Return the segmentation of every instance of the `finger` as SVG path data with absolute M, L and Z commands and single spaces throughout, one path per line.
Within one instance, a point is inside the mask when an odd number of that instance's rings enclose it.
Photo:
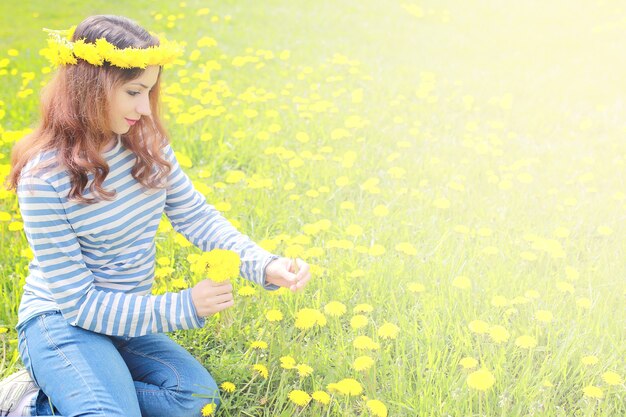
M 213 297 L 212 297 L 211 301 L 215 304 L 219 304 L 227 302 L 233 300 L 233 294 L 231 293 L 227 293 L 225 294 L 217 295 Z
M 293 265 L 295 274 L 298 274 L 300 270 L 300 263 L 298 258 L 293 258 Z M 291 268 L 288 270 L 291 271 Z
M 296 275 L 296 280 L 300 281 L 301 280 L 302 280 L 305 275 L 309 274 L 310 267 L 307 263 L 303 262 L 301 266 L 300 270 Z
M 211 286 L 208 290 L 208 293 L 212 295 L 217 295 L 229 293 L 232 293 L 233 289 L 232 284 L 228 283 L 223 284 Z
M 232 291 L 232 285 L 230 281 L 226 280 L 227 281 L 217 282 L 213 281 L 210 279 L 206 279 L 210 287 L 215 287 L 217 288 L 226 286 L 230 286 Z
M 234 301 L 232 300 L 227 302 L 215 305 L 212 309 L 213 314 L 224 310 L 233 306 L 234 305 Z
M 297 285 L 298 289 L 300 289 L 307 285 L 311 277 L 312 276 L 308 273 L 307 273 L 300 279 L 298 281 L 296 285 Z
M 291 283 L 295 282 L 297 279 L 297 275 L 288 271 L 283 271 L 281 274 L 281 279 L 282 279 L 286 282 Z

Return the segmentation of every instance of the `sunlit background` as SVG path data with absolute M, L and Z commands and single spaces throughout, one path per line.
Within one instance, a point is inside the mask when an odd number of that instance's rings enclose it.
M 247 1 L 125 2 L 21 1 L 0 2 L 0 174 L 7 175 L 11 146 L 37 123 L 39 90 L 54 71 L 38 52 L 46 45 L 42 27 L 64 30 L 91 14 L 122 14 L 166 38 L 186 43 L 185 57 L 164 70 L 163 113 L 176 155 L 200 192 L 243 232 L 273 253 L 306 259 L 315 277 L 303 293 L 265 292 L 237 280 L 235 307 L 200 330 L 171 334 L 209 368 L 222 389 L 224 404 L 218 416 L 288 416 L 626 416 L 624 377 L 626 373 L 626 103 L 625 5 L 612 1 Z M 20 368 L 14 328 L 21 289 L 30 257 L 14 193 L 0 189 L 0 336 L 3 346 L 2 377 Z M 188 255 L 198 253 L 164 218 L 157 237 L 157 266 L 154 292 L 176 291 L 193 285 Z

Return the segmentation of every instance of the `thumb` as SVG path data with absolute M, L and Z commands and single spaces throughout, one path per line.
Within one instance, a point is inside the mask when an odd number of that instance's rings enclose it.
M 292 268 L 293 260 L 288 260 L 287 265 L 281 264 L 281 267 L 277 272 L 280 278 L 282 278 L 290 282 L 292 282 L 296 280 L 296 274 L 290 272 Z
M 279 270 L 280 277 L 290 282 L 292 282 L 296 281 L 296 274 L 289 272 L 289 270 L 285 269 L 280 271 Z

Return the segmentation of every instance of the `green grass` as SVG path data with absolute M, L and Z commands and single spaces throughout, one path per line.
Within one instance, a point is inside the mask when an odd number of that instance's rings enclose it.
M 210 319 L 204 329 L 170 334 L 208 367 L 218 382 L 231 381 L 238 389 L 226 394 L 220 416 L 353 416 L 369 415 L 365 399 L 334 394 L 330 405 L 311 404 L 301 409 L 288 400 L 290 390 L 318 391 L 345 378 L 355 378 L 363 386 L 363 395 L 384 402 L 391 416 L 614 416 L 626 414 L 625 254 L 626 152 L 623 97 L 626 63 L 622 49 L 626 13 L 616 5 L 594 2 L 502 2 L 420 1 L 423 17 L 409 13 L 411 3 L 371 1 L 313 2 L 186 2 L 185 7 L 172 3 L 110 1 L 106 7 L 73 1 L 47 2 L 5 2 L 0 5 L 0 163 L 6 176 L 11 146 L 37 119 L 39 87 L 50 76 L 40 71 L 46 64 L 37 52 L 46 43 L 41 28 L 66 28 L 95 13 L 123 14 L 172 40 L 187 42 L 185 63 L 165 70 L 164 115 L 175 150 L 192 161 L 186 171 L 212 204 L 231 203 L 224 215 L 252 238 L 276 254 L 286 254 L 298 246 L 321 249 L 322 256 L 301 254 L 313 267 L 314 277 L 306 290 L 295 295 L 257 292 L 251 297 L 238 296 L 229 314 Z M 28 271 L 27 243 L 21 231 L 9 231 L 9 220 L 0 222 L 0 322 L 9 332 L 0 336 L 6 350 L 2 376 L 19 368 L 15 330 L 21 287 Z M 157 236 L 158 257 L 170 258 L 175 272 L 156 280 L 155 291 L 173 290 L 170 278 L 190 278 L 187 255 L 198 249 L 182 246 L 166 226 Z M 320 309 L 333 299 L 348 306 L 343 317 L 328 316 L 325 326 L 304 331 L 293 326 L 296 313 L 303 308 Z M 469 388 L 460 360 L 469 355 L 494 375 L 496 383 L 484 393 Z M 467 327 L 474 319 L 505 327 L 510 337 L 501 344 Z M 226 183 L 231 169 L 271 180 L 271 186 L 249 187 L 248 182 Z M 313 367 L 313 374 L 300 379 L 295 370 L 281 369 L 279 357 L 289 355 Z M 355 331 L 350 325 L 354 307 L 363 302 L 372 306 L 367 327 Z M 19 223 L 19 212 L 14 194 L 2 192 L 0 210 Z M 219 114 L 188 124 L 178 122 L 198 104 Z M 368 335 L 381 347 L 367 353 L 352 346 L 356 335 Z M 196 76 L 210 60 L 220 63 L 203 90 Z M 398 338 L 389 341 L 378 335 L 378 328 L 387 321 L 399 327 Z M 367 371 L 354 371 L 352 361 L 363 354 L 371 355 L 376 364 Z M 19 98 L 24 73 L 34 72 L 31 95 Z M 514 343 L 522 334 L 536 337 L 537 347 L 527 350 Z M 604 399 L 588 398 L 582 390 L 589 385 L 602 388 Z M 218 40 L 215 48 L 196 48 L 196 41 L 206 35 Z M 282 310 L 285 319 L 277 324 L 266 321 L 265 311 Z M 253 374 L 254 363 L 266 364 L 270 374 L 267 380 Z M 258 63 L 232 65 L 235 56 L 260 56 Z M 602 377 L 608 370 L 621 375 L 621 384 L 609 385 Z M 467 276 L 471 286 L 463 290 L 452 285 L 457 276 Z M 554 319 L 546 324 L 535 317 L 538 310 L 550 310 Z M 395 248 L 400 242 L 411 243 L 417 254 L 406 254 Z M 330 227 L 313 233 L 307 226 L 328 219 Z M 268 342 L 268 350 L 249 349 L 255 339 Z M 352 249 L 337 248 L 333 240 L 350 240 Z M 424 284 L 425 292 L 409 292 L 410 283 Z M 361 225 L 361 235 L 347 233 L 349 225 Z M 384 254 L 370 254 L 372 245 L 383 245 Z M 375 215 L 377 205 L 387 206 L 387 216 Z M 597 356 L 597 364 L 584 365 L 584 356 Z M 214 93 L 216 102 L 201 104 L 202 99 Z M 168 16 L 184 15 L 167 28 Z M 199 60 L 188 59 L 195 48 L 201 51 Z M 505 305 L 493 305 L 495 296 L 505 297 Z M 308 133 L 308 143 L 296 139 L 299 132 Z M 273 58 L 265 59 L 258 51 L 273 51 Z M 17 57 L 7 56 L 10 47 L 20 51 Z M 210 14 L 198 16 L 195 11 L 207 7 Z M 248 117 L 245 110 L 257 110 L 257 117 Z M 2 58 L 10 58 L 3 74 Z M 336 182 L 345 175 L 348 185 Z

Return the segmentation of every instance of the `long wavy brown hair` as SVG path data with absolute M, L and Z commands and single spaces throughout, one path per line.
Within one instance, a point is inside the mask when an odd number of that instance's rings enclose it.
M 116 194 L 114 190 L 105 190 L 102 185 L 109 172 L 109 167 L 101 154 L 103 146 L 115 137 L 109 125 L 109 94 L 117 87 L 137 78 L 143 72 L 141 68 L 122 69 L 105 63 L 100 67 L 92 65 L 78 58 L 78 64 L 61 66 L 48 85 L 43 89 L 40 107 L 41 120 L 33 132 L 16 143 L 12 150 L 11 163 L 12 167 L 6 183 L 10 189 L 16 189 L 23 169 L 30 159 L 43 151 L 54 150 L 57 156 L 50 163 L 58 163 L 69 173 L 71 184 L 68 198 L 79 202 L 90 203 L 113 199 Z M 172 167 L 162 156 L 162 148 L 168 144 L 166 132 L 159 118 L 160 71 L 157 82 L 149 93 L 151 117 L 144 116 L 121 137 L 123 145 L 137 155 L 131 175 L 146 188 L 161 188 Z M 88 17 L 76 27 L 72 40 L 84 39 L 91 43 L 102 37 L 121 49 L 129 47 L 145 48 L 159 44 L 159 40 L 133 21 L 120 16 L 100 15 Z M 93 180 L 88 187 L 94 198 L 88 198 L 84 196 L 89 174 L 93 174 Z M 36 168 L 41 169 L 49 164 L 39 164 Z

